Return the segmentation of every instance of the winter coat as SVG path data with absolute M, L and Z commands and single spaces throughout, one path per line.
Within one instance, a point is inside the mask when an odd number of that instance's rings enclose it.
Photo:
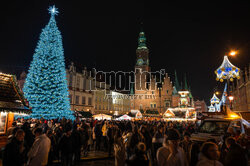
M 73 152 L 73 144 L 74 146 L 73 141 L 74 141 L 72 135 L 68 136 L 65 134 L 64 134 L 59 142 L 59 148 L 60 150 L 62 155 L 66 155 L 74 153 Z
M 29 157 L 28 164 L 30 166 L 39 166 L 46 165 L 48 162 L 48 154 L 50 150 L 51 144 L 51 142 L 49 138 L 44 134 L 41 135 L 35 138 L 35 140 L 29 152 L 28 153 L 28 159 Z
M 125 147 L 123 143 L 121 138 L 119 138 L 117 142 L 117 143 L 114 144 L 114 150 L 115 162 L 115 166 L 124 166 L 125 164 Z
M 185 154 L 184 150 L 180 147 L 178 147 L 177 151 L 178 151 L 176 155 L 174 156 L 172 156 L 168 147 L 162 146 L 164 147 L 162 147 L 158 149 L 156 157 L 157 157 L 158 166 L 187 166 L 188 164 Z
M 136 153 L 135 155 L 131 156 L 129 160 L 126 161 L 127 165 L 130 166 L 141 166 L 139 165 L 144 166 L 149 166 L 149 161 L 145 153 L 138 153 L 140 152 Z
M 209 159 L 201 153 L 200 152 L 199 160 L 196 166 L 223 166 L 223 164 L 216 160 L 211 160 Z
M 225 166 L 233 166 L 237 165 L 242 166 L 246 166 L 248 165 L 248 161 L 247 156 L 244 150 L 241 146 L 237 144 L 234 144 L 230 146 L 229 150 L 226 155 L 225 160 Z
M 4 150 L 3 156 L 3 160 L 2 162 L 3 166 L 22 166 L 24 163 L 24 154 L 25 156 L 24 152 L 20 152 L 21 141 L 20 143 L 14 136 L 13 138 L 6 146 Z

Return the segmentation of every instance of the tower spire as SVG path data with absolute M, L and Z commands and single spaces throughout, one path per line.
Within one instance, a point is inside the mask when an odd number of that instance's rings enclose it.
M 186 75 L 186 74 L 185 72 L 184 79 L 184 89 L 187 90 L 188 90 L 187 80 Z
M 141 30 L 139 34 L 138 41 L 138 49 L 147 49 L 146 43 L 146 39 L 145 34 L 143 30 L 142 23 L 141 24 Z
M 175 83 L 174 84 L 177 91 L 181 90 L 180 89 L 180 86 L 178 80 L 177 73 L 175 69 Z

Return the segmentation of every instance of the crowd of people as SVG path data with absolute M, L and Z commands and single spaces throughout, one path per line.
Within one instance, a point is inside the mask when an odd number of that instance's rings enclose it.
M 115 166 L 132 166 L 136 165 L 151 166 L 232 166 L 238 165 L 247 166 L 250 146 L 249 141 L 244 135 L 239 135 L 232 130 L 228 130 L 223 137 L 223 143 L 219 144 L 214 140 L 208 140 L 202 144 L 198 142 L 194 142 L 190 140 L 191 133 L 197 132 L 198 124 L 194 122 L 136 121 L 121 121 L 95 120 L 91 119 L 73 122 L 65 119 L 59 120 L 31 120 L 17 119 L 7 131 L 8 142 L 3 151 L 3 166 L 21 166 L 25 165 L 29 166 L 52 165 L 54 160 L 58 160 L 64 166 L 72 166 L 77 164 L 82 156 L 88 156 L 90 151 L 105 151 L 111 157 L 115 156 Z

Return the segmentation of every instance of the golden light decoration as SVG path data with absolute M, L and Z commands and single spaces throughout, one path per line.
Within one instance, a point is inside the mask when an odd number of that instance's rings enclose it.
M 227 56 L 224 56 L 223 62 L 222 63 L 220 67 L 216 69 L 216 72 L 215 73 L 218 79 L 215 80 L 222 82 L 223 82 L 224 79 L 230 80 L 230 81 L 235 78 L 239 79 L 239 77 L 240 69 L 233 65 L 229 60 Z
M 216 94 L 213 94 L 213 96 L 210 101 L 212 105 L 213 104 L 217 104 L 221 102 L 220 101 L 218 97 L 217 98 Z

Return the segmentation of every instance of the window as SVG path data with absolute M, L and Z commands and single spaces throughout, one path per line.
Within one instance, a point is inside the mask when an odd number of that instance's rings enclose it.
M 85 105 L 86 103 L 86 101 L 85 96 L 82 96 L 82 104 Z
M 152 93 L 153 94 L 155 94 L 153 90 Z
M 168 102 L 166 102 L 165 105 L 166 108 L 169 108 L 170 107 L 170 103 Z
M 80 77 L 77 77 L 76 88 L 78 88 L 79 90 L 80 86 Z
M 72 87 L 73 76 L 74 75 L 70 74 L 69 79 L 69 87 Z
M 156 108 L 156 104 L 154 103 L 152 103 L 150 104 L 151 108 Z
M 101 110 L 101 105 L 99 105 L 99 110 Z
M 88 105 L 92 105 L 92 98 L 90 96 L 88 99 Z
M 76 95 L 76 99 L 75 104 L 79 104 L 79 96 Z
M 69 95 L 70 103 L 72 103 L 72 95 Z
M 167 89 L 167 95 L 169 91 Z
M 141 103 L 139 107 L 141 111 L 143 108 L 142 104 Z
M 83 78 L 83 90 L 86 90 L 86 86 L 87 82 L 86 78 Z

